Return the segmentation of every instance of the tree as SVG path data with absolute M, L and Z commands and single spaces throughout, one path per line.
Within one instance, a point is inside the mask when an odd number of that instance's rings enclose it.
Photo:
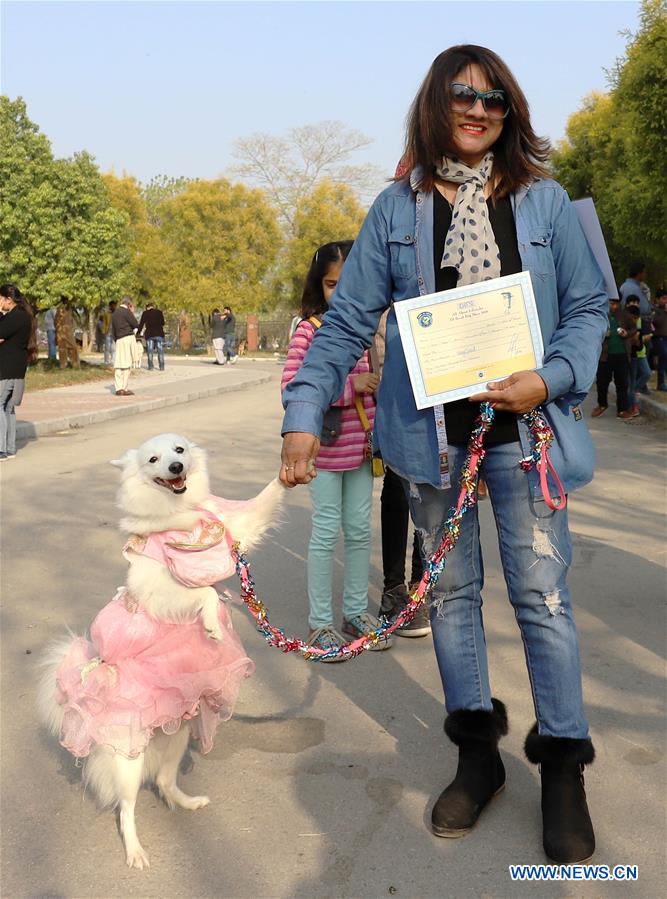
M 355 239 L 366 214 L 350 187 L 326 180 L 319 183 L 310 194 L 299 200 L 294 221 L 294 234 L 285 252 L 281 277 L 286 289 L 286 301 L 294 308 L 299 305 L 305 279 L 315 250 L 323 244 L 336 240 Z
M 159 228 L 150 222 L 145 190 L 137 179 L 124 173 L 120 178 L 111 172 L 102 175 L 111 206 L 128 216 L 128 248 L 131 258 L 129 266 L 126 291 L 133 295 L 150 295 L 154 285 L 154 261 L 160 257 Z M 157 212 L 157 203 L 154 203 L 154 216 Z
M 156 257 L 151 260 L 154 286 L 153 293 L 168 310 L 177 311 L 184 309 L 198 311 L 207 318 L 213 308 L 228 305 L 239 311 L 258 308 L 266 298 L 266 276 L 274 262 L 280 243 L 280 233 L 274 212 L 260 191 L 232 184 L 223 178 L 213 181 L 194 181 L 187 184 L 182 192 L 162 203 L 160 209 L 159 243 L 156 248 Z
M 555 177 L 567 188 L 573 198 L 590 195 L 594 198 L 610 251 L 617 278 L 622 279 L 632 258 L 647 258 L 654 279 L 665 278 L 667 259 L 667 167 L 665 163 L 665 135 L 667 131 L 667 115 L 663 101 L 667 88 L 667 19 L 664 0 L 643 0 L 640 16 L 640 27 L 636 34 L 628 36 L 625 58 L 617 61 L 610 75 L 610 91 L 606 94 L 594 94 L 586 99 L 581 110 L 570 117 L 566 130 L 566 138 L 558 147 L 553 159 Z
M 130 259 L 128 244 L 128 215 L 111 207 L 103 181 L 91 156 L 85 152 L 76 154 L 70 159 L 54 160 L 48 140 L 29 119 L 24 101 L 0 97 L 0 267 L 4 279 L 15 281 L 24 293 L 44 306 L 54 305 L 62 293 L 71 296 L 79 307 L 92 308 L 108 297 L 125 290 Z
M 192 180 L 183 176 L 175 177 L 160 175 L 152 178 L 148 183 L 143 186 L 142 191 L 147 213 L 148 222 L 152 225 L 159 226 L 161 222 L 160 209 L 161 204 L 181 193 Z
M 233 154 L 240 163 L 231 169 L 231 174 L 266 191 L 269 200 L 278 210 L 281 224 L 288 234 L 295 234 L 296 216 L 300 201 L 312 193 L 316 185 L 323 180 L 346 186 L 363 199 L 370 199 L 381 183 L 382 173 L 373 165 L 347 165 L 354 153 L 370 145 L 371 139 L 339 122 L 325 121 L 319 123 L 289 130 L 283 138 L 263 133 L 257 133 L 235 142 Z

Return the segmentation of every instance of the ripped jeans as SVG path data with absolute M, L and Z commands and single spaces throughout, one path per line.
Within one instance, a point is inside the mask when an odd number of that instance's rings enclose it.
M 571 543 L 566 510 L 554 512 L 531 496 L 529 478 L 519 465 L 522 454 L 519 442 L 489 447 L 481 473 L 486 482 L 496 522 L 502 566 L 509 595 L 521 633 L 540 734 L 560 737 L 587 738 L 588 726 L 583 707 L 578 641 L 566 578 L 571 559 Z M 445 568 L 432 594 L 431 620 L 435 651 L 445 694 L 446 709 L 449 713 L 461 709 L 492 709 L 481 598 L 484 576 L 476 505 L 463 516 L 458 544 L 447 556 Z M 420 531 L 425 561 L 430 557 L 440 543 L 442 525 L 458 498 L 460 470 L 468 452 L 464 446 L 449 446 L 449 458 L 452 488 L 445 490 L 404 481 L 414 525 Z

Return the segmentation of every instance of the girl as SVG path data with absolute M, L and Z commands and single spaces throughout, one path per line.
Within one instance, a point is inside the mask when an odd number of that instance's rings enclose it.
M 308 552 L 309 642 L 327 651 L 344 642 L 344 637 L 334 628 L 332 604 L 333 555 L 341 528 L 344 534 L 345 554 L 342 631 L 348 638 L 355 639 L 378 627 L 378 621 L 367 612 L 370 556 L 370 524 L 373 478 L 367 451 L 367 437 L 355 404 L 355 396 L 361 397 L 366 415 L 372 428 L 375 409 L 373 393 L 379 382 L 379 376 L 369 371 L 368 352 L 364 352 L 345 380 L 343 392 L 330 408 L 336 410 L 325 423 L 328 433 L 315 460 L 317 475 L 310 483 L 312 503 L 312 533 Z M 353 241 L 331 242 L 319 248 L 312 261 L 302 297 L 301 311 L 302 319 L 291 340 L 281 382 L 283 391 L 300 368 L 322 320 Z M 392 642 L 390 637 L 373 648 L 380 650 L 388 649 Z M 328 661 L 344 661 L 343 656 Z

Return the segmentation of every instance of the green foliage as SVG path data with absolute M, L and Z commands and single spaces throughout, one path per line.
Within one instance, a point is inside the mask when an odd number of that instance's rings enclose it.
M 0 99 L 0 270 L 2 278 L 16 282 L 23 292 L 44 306 L 53 305 L 62 293 L 73 297 L 78 306 L 91 307 L 124 290 L 130 258 L 128 244 L 128 216 L 110 206 L 104 183 L 91 156 L 84 152 L 65 160 L 54 160 L 48 140 L 29 119 L 24 101 L 20 98 L 13 101 L 3 95 Z
M 366 214 L 351 188 L 325 179 L 298 203 L 294 219 L 294 235 L 287 247 L 284 257 L 281 278 L 287 289 L 286 303 L 296 309 L 299 305 L 305 280 L 313 255 L 319 246 L 329 241 L 355 239 Z
M 259 190 L 254 190 L 221 179 L 213 181 L 192 181 L 183 190 L 160 204 L 159 239 L 152 248 L 152 256 L 147 262 L 152 274 L 152 295 L 168 310 L 186 309 L 207 314 L 214 308 L 228 304 L 239 311 L 256 309 L 265 301 L 265 278 L 275 259 L 280 243 L 280 235 L 275 213 Z
M 610 76 L 612 90 L 606 95 L 592 95 L 585 100 L 582 109 L 570 117 L 566 131 L 567 137 L 558 147 L 553 159 L 555 177 L 567 188 L 573 198 L 592 196 L 595 201 L 618 281 L 623 280 L 632 258 L 648 259 L 650 275 L 657 280 L 665 279 L 667 254 L 667 167 L 665 163 L 665 136 L 667 132 L 667 112 L 664 101 L 667 91 L 667 18 L 664 0 L 643 0 L 638 33 L 629 36 L 624 59 L 617 62 Z

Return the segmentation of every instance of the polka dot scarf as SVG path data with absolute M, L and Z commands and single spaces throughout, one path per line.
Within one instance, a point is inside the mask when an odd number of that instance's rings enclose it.
M 458 287 L 499 277 L 501 270 L 499 252 L 489 219 L 484 189 L 492 170 L 494 154 L 490 152 L 485 155 L 478 168 L 472 168 L 454 158 L 443 157 L 442 165 L 436 169 L 436 174 L 443 180 L 459 184 L 452 210 L 452 221 L 446 237 L 441 268 L 452 267 L 458 271 Z

